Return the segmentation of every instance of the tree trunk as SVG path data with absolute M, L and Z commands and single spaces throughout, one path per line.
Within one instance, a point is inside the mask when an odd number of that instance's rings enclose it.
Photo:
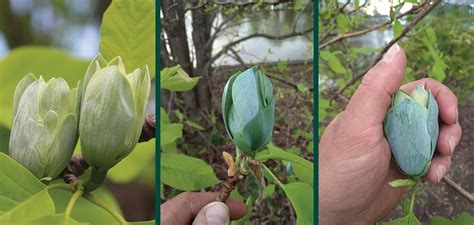
M 173 57 L 174 61 L 181 65 L 181 66 L 186 72 L 192 76 L 193 72 L 193 67 L 190 59 L 190 55 L 189 46 L 187 41 L 187 37 L 185 23 L 185 13 L 184 8 L 185 4 L 183 0 L 161 0 L 161 10 L 164 16 L 162 19 L 163 23 L 162 24 L 168 38 L 171 52 L 171 54 Z M 185 100 L 187 111 L 187 113 L 193 115 L 197 114 L 198 110 L 198 106 L 196 98 L 192 92 L 183 92 L 182 95 Z
M 201 110 L 209 110 L 212 106 L 212 96 L 210 90 L 209 69 L 208 63 L 211 58 L 212 50 L 212 44 L 207 46 L 207 43 L 211 37 L 211 28 L 213 21 L 214 16 L 209 13 L 204 11 L 206 9 L 202 7 L 192 11 L 192 20 L 193 32 L 192 32 L 194 47 L 195 45 L 196 63 L 195 74 L 201 77 L 200 81 L 195 91 L 198 98 L 198 103 Z

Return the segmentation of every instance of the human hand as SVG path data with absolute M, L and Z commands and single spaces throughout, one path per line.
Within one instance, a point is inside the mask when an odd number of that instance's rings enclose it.
M 406 57 L 403 50 L 397 45 L 393 45 L 381 61 L 366 74 L 351 99 L 345 110 L 336 117 L 328 126 L 321 138 L 319 143 L 320 155 L 320 211 L 319 220 L 321 224 L 373 224 L 387 215 L 397 205 L 406 188 L 394 188 L 388 185 L 389 182 L 403 177 L 391 159 L 391 152 L 383 130 L 383 123 L 386 112 L 390 109 L 392 95 L 401 87 L 406 66 Z M 411 92 L 418 84 L 423 84 L 427 90 L 431 89 L 433 95 L 436 99 L 439 107 L 440 130 L 436 151 L 425 179 L 438 183 L 450 167 L 452 154 L 461 137 L 461 128 L 458 122 L 457 98 L 447 87 L 440 83 L 431 79 L 422 79 L 402 86 L 403 91 Z
M 246 211 L 246 206 L 244 203 L 238 202 L 230 198 L 227 200 L 226 204 L 219 202 L 215 202 L 215 201 L 219 193 L 197 192 L 185 192 L 166 202 L 160 206 L 161 214 L 161 224 L 166 225 L 187 225 L 191 224 L 196 225 L 228 225 L 230 220 L 234 220 L 243 217 Z

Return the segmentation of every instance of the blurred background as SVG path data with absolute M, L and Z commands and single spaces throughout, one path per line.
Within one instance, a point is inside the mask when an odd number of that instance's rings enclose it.
M 474 89 L 474 49 L 471 45 L 474 41 L 474 21 L 473 2 L 468 0 L 453 0 L 443 1 L 437 5 L 412 28 L 410 26 L 417 22 L 417 15 L 436 1 L 403 0 L 391 1 L 372 0 L 368 1 L 338 1 L 320 1 L 319 28 L 319 118 L 319 135 L 323 133 L 325 128 L 336 115 L 343 110 L 362 77 L 383 49 L 394 39 L 405 51 L 408 63 L 404 83 L 427 77 L 437 80 L 445 84 L 459 97 L 459 121 L 463 130 L 463 137 L 456 149 L 447 179 L 438 184 L 422 184 L 416 200 L 415 213 L 424 225 L 439 219 L 433 216 L 453 218 L 464 211 L 474 216 L 473 198 L 454 189 L 461 188 L 468 193 L 474 193 L 474 156 L 471 149 L 474 131 L 473 117 L 474 103 L 473 93 Z M 401 217 L 402 213 L 401 207 L 397 207 L 384 221 Z M 405 29 L 410 32 L 404 34 Z
M 230 76 L 239 71 L 243 71 L 256 65 L 271 79 L 276 97 L 275 116 L 275 124 L 272 141 L 274 145 L 286 151 L 312 161 L 314 156 L 313 149 L 313 38 L 313 2 L 301 0 L 291 1 L 284 0 L 242 1 L 177 1 L 161 0 L 161 19 L 160 56 L 162 69 L 179 65 L 193 78 L 200 77 L 198 83 L 192 90 L 183 92 L 173 92 L 161 89 L 161 108 L 170 117 L 166 119 L 170 123 L 183 124 L 182 135 L 168 145 L 161 146 L 162 156 L 161 162 L 162 202 L 167 201 L 183 191 L 218 191 L 219 181 L 225 179 L 227 174 L 227 167 L 221 152 L 226 151 L 235 156 L 235 148 L 227 134 L 223 122 L 221 108 L 221 96 L 225 85 Z M 295 224 L 295 212 L 282 189 L 270 181 L 265 188 L 264 198 L 249 207 L 249 216 L 233 224 Z M 266 163 L 284 184 L 299 180 L 292 171 L 291 163 L 271 160 Z M 241 202 L 252 196 L 255 201 L 259 188 L 255 181 L 248 177 L 237 185 L 237 191 L 233 191 L 231 196 Z M 195 162 L 192 169 L 182 161 L 171 161 L 167 156 L 170 152 L 193 157 L 184 159 Z M 193 174 L 199 164 L 200 174 L 199 179 Z M 308 179 L 312 181 L 313 174 L 304 174 Z M 309 197 L 305 201 L 313 201 Z
M 26 74 L 32 72 L 37 76 L 42 75 L 47 79 L 60 76 L 65 78 L 71 86 L 76 86 L 78 80 L 82 80 L 90 60 L 99 52 L 100 28 L 103 14 L 112 0 L 83 0 L 79 1 L 71 0 L 0 0 L 0 82 L 2 86 L 0 93 L 0 151 L 7 153 L 10 129 L 13 92 L 18 81 Z M 115 207 L 119 205 L 128 221 L 136 221 L 149 220 L 155 218 L 155 160 L 154 156 L 155 148 L 155 140 L 138 145 L 131 155 L 121 162 L 109 172 L 105 190 L 101 192 Z M 152 93 L 151 93 L 148 113 L 154 113 L 155 106 L 154 81 L 152 81 Z M 78 146 L 76 151 L 78 154 L 80 150 Z

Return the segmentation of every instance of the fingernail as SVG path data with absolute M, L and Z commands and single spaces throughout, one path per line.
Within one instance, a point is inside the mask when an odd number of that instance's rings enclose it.
M 451 155 L 453 155 L 453 152 L 455 148 L 455 137 L 451 136 L 448 141 L 449 143 L 450 156 Z
M 382 59 L 382 61 L 387 62 L 391 62 L 398 54 L 400 50 L 400 48 L 398 44 L 394 44 L 385 54 Z
M 455 110 L 456 116 L 456 123 L 458 123 L 458 110 L 457 106 Z
M 211 225 L 225 225 L 229 224 L 230 219 L 229 216 L 229 210 L 227 206 L 223 203 L 219 202 L 215 202 L 208 205 L 205 214 L 206 219 L 208 223 L 206 224 Z
M 436 168 L 437 178 L 438 182 L 440 182 L 443 177 L 444 177 L 446 172 L 446 168 L 444 166 L 440 165 Z

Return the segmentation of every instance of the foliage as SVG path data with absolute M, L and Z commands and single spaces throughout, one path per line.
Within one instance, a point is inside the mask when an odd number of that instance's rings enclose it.
M 378 57 L 382 56 L 380 52 L 388 42 L 386 35 L 393 39 L 401 37 L 397 42 L 405 51 L 407 58 L 407 67 L 404 83 L 424 78 L 431 78 L 446 84 L 458 97 L 461 104 L 466 100 L 472 99 L 472 90 L 474 86 L 473 67 L 474 50 L 468 47 L 474 40 L 474 33 L 470 22 L 473 18 L 472 7 L 467 5 L 453 5 L 442 2 L 418 23 L 413 28 L 409 26 L 418 19 L 421 8 L 428 6 L 425 1 L 402 0 L 390 2 L 389 16 L 383 16 L 376 13 L 370 15 L 368 9 L 369 1 L 350 1 L 343 3 L 336 1 L 320 1 L 319 28 L 318 32 L 320 49 L 319 66 L 320 91 L 318 99 L 319 105 L 319 136 L 323 135 L 324 129 L 345 107 L 364 74 Z M 405 224 L 410 221 L 414 224 L 421 224 L 410 210 L 406 216 L 387 224 Z M 380 46 L 368 45 L 364 38 L 372 38 L 383 34 L 385 43 Z M 399 180 L 391 184 L 397 186 L 414 185 L 412 180 Z M 402 12 L 402 7 L 409 9 Z M 368 33 L 372 35 L 362 36 Z M 404 32 L 408 28 L 408 33 Z
M 105 224 L 154 224 L 156 221 L 132 222 L 125 222 L 122 217 L 117 203 L 111 193 L 101 187 L 91 193 L 83 194 L 82 189 L 82 180 L 87 180 L 91 175 L 90 168 L 79 179 L 75 186 L 66 184 L 60 179 L 49 181 L 40 181 L 27 169 L 4 153 L 8 153 L 8 143 L 13 111 L 13 95 L 16 83 L 26 74 L 31 73 L 42 76 L 46 79 L 53 77 L 63 77 L 70 86 L 76 86 L 87 70 L 88 60 L 84 60 L 73 57 L 63 51 L 46 47 L 29 46 L 13 49 L 0 63 L 0 81 L 4 86 L 0 93 L 0 148 L 0 224 Z M 125 61 L 125 68 L 142 67 L 147 64 L 154 69 L 155 57 L 154 47 L 155 39 L 155 22 L 154 18 L 155 6 L 152 0 L 114 0 L 104 16 L 100 45 L 101 53 L 107 57 L 113 58 L 118 54 L 125 58 L 130 58 L 129 62 Z M 117 182 L 125 182 L 136 181 L 154 185 L 154 171 L 149 169 L 154 167 L 154 141 L 138 144 L 132 153 L 110 171 L 108 178 Z M 79 153 L 81 148 L 77 147 L 75 152 Z

